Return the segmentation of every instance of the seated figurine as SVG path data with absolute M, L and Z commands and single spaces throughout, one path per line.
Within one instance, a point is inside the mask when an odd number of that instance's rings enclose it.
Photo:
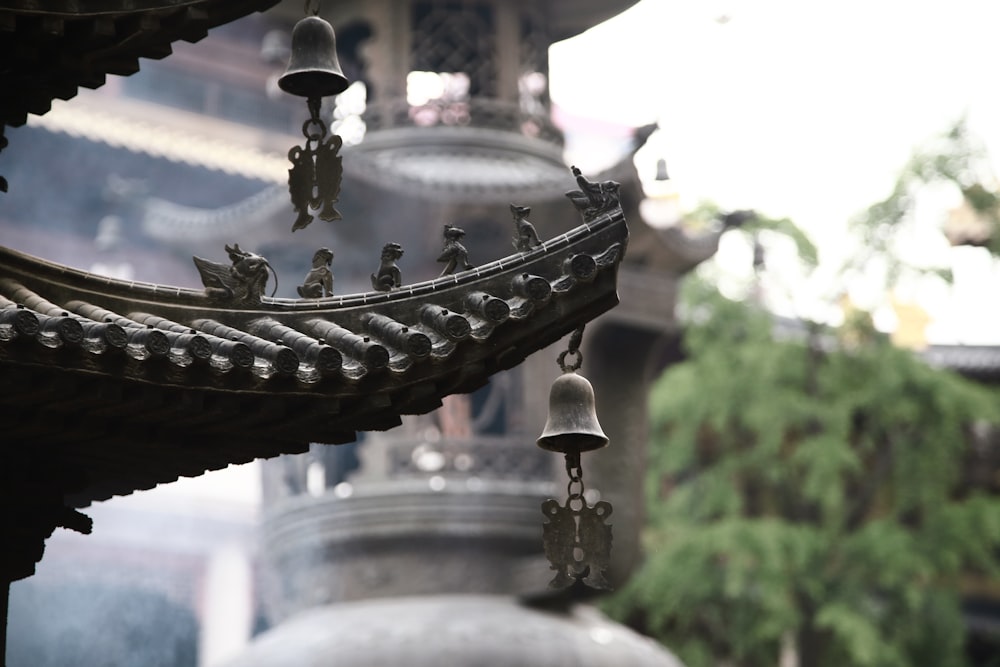
M 371 274 L 371 282 L 373 289 L 380 291 L 388 291 L 401 286 L 401 274 L 396 262 L 403 254 L 403 249 L 398 243 L 388 243 L 384 245 L 381 255 L 381 261 L 377 274 Z
M 334 253 L 325 246 L 316 251 L 312 259 L 312 267 L 306 276 L 303 284 L 297 287 L 298 295 L 303 298 L 318 298 L 332 296 L 333 292 L 333 275 L 330 269 Z

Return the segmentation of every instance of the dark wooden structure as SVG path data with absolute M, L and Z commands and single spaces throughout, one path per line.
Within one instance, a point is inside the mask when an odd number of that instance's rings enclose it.
M 90 520 L 75 507 L 254 458 L 307 451 L 310 442 L 338 443 L 354 440 L 354 430 L 381 430 L 397 425 L 401 414 L 425 413 L 439 406 L 444 395 L 478 389 L 492 373 L 508 368 L 617 304 L 616 275 L 629 235 L 619 206 L 614 205 L 581 226 L 534 249 L 457 274 L 388 291 L 318 299 L 262 299 L 260 304 L 219 303 L 203 291 L 111 280 L 0 248 L 0 417 L 7 426 L 2 450 L 3 574 L 6 583 L 32 574 L 50 533 L 61 526 L 89 533 Z
M 57 265 L 0 248 L 0 418 L 8 424 L 6 448 L 44 453 L 45 465 L 69 468 L 82 477 L 80 488 L 66 490 L 68 503 L 79 506 L 261 456 L 304 451 L 310 442 L 337 443 L 352 441 L 356 430 L 383 430 L 399 424 L 399 415 L 423 413 L 438 407 L 443 396 L 478 389 L 492 373 L 511 367 L 616 304 L 615 273 L 626 246 L 627 230 L 619 207 L 534 249 L 457 274 L 392 290 L 318 299 L 267 299 L 254 306 L 220 304 L 199 290 L 122 282 Z
M 42 3 L 31 0 L 11 0 L 0 5 L 0 88 L 0 125 L 15 127 L 25 124 L 28 114 L 44 114 L 49 110 L 53 99 L 71 99 L 80 88 L 96 88 L 104 85 L 107 74 L 127 76 L 139 71 L 139 58 L 160 59 L 170 54 L 175 41 L 195 42 L 207 36 L 209 29 L 276 5 L 279 0 L 243 0 L 236 2 L 221 0 L 99 0 L 82 3 L 74 0 L 48 0 Z

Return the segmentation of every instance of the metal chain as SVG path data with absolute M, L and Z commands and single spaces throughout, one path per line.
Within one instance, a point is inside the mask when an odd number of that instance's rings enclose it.
M 566 507 L 575 511 L 585 506 L 584 494 L 585 490 L 583 479 L 583 474 L 579 452 L 566 453 L 566 469 L 569 480 L 567 487 L 567 496 Z M 578 503 L 576 507 L 572 506 L 574 502 Z
M 564 373 L 574 371 L 580 368 L 583 360 L 583 356 L 579 349 L 581 343 L 585 325 L 582 325 L 571 333 L 568 343 L 567 349 L 560 353 L 557 359 L 558 364 Z M 576 358 L 575 362 L 569 365 L 565 362 L 567 355 L 574 355 Z
M 326 125 L 320 117 L 321 102 L 321 98 L 317 97 L 309 97 L 307 102 L 310 113 L 310 118 L 303 123 L 302 129 L 303 135 L 307 138 L 306 150 L 315 150 L 316 147 L 323 142 L 328 130 Z M 314 142 L 316 146 L 309 146 Z
M 304 8 L 304 13 L 308 15 L 310 14 L 314 16 L 318 15 L 320 11 L 320 2 L 317 0 L 306 0 Z

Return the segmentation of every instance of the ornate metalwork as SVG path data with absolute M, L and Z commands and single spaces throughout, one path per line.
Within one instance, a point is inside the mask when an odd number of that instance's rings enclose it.
M 473 96 L 494 96 L 498 86 L 496 61 L 498 56 L 496 35 L 497 27 L 494 7 L 484 3 L 465 3 L 459 4 L 421 1 L 412 3 L 412 31 L 410 59 L 412 70 L 445 73 L 466 73 L 469 78 L 469 94 Z
M 565 454 L 567 474 L 569 478 L 566 501 L 561 506 L 554 498 L 543 501 L 541 508 L 547 520 L 543 525 L 543 545 L 551 568 L 556 574 L 549 584 L 552 588 L 564 588 L 578 582 L 595 589 L 611 589 L 606 573 L 611 564 L 612 528 L 604 523 L 614 510 L 608 501 L 600 501 L 591 507 L 586 501 L 580 453 L 606 446 L 608 441 L 597 420 L 592 387 L 587 380 L 576 374 L 584 359 L 579 349 L 583 333 L 582 325 L 572 333 L 567 348 L 556 359 L 563 373 L 555 382 L 551 391 L 549 417 L 538 443 L 541 448 Z M 566 362 L 569 355 L 576 357 L 572 362 Z
M 533 225 L 527 218 L 531 212 L 531 207 L 520 206 L 511 203 L 510 208 L 513 218 L 515 229 L 515 235 L 512 240 L 514 248 L 519 252 L 526 252 L 542 244 Z
M 582 366 L 583 356 L 579 348 L 582 342 L 582 338 L 584 330 L 584 325 L 574 330 L 571 334 L 567 345 L 567 349 L 560 352 L 557 358 L 557 363 L 563 373 L 575 372 Z M 572 354 L 575 358 L 574 362 L 566 363 L 566 357 Z
M 312 267 L 305 277 L 303 284 L 297 287 L 297 292 L 301 298 L 319 298 L 333 295 L 333 275 L 330 266 L 334 257 L 334 253 L 326 247 L 321 247 L 314 254 L 312 261 Z
M 437 258 L 437 262 L 447 262 L 440 276 L 450 275 L 459 270 L 465 271 L 474 268 L 468 261 L 468 251 L 459 240 L 465 236 L 465 231 L 458 227 L 450 225 L 444 225 L 444 246 L 441 255 Z
M 302 131 L 306 139 L 305 145 L 292 147 L 288 155 L 293 167 L 289 170 L 289 190 L 292 203 L 298 214 L 292 228 L 293 232 L 309 225 L 313 219 L 310 210 L 318 210 L 320 219 L 327 221 L 340 220 L 342 215 L 332 206 L 338 201 L 343 171 L 342 160 L 338 153 L 343 143 L 341 137 L 335 134 L 327 137 L 327 126 L 319 117 L 322 97 L 337 95 L 347 89 L 349 82 L 343 73 L 336 52 L 336 39 L 332 26 L 317 15 L 319 6 L 306 2 L 306 11 L 314 14 L 300 20 L 293 29 L 290 59 L 286 71 L 278 80 L 279 87 L 287 93 L 307 98 L 310 117 L 303 125 Z
M 520 73 L 518 80 L 519 104 L 522 109 L 547 116 L 549 107 L 548 74 L 548 49 L 550 44 L 556 41 L 549 32 L 545 15 L 546 9 L 538 5 L 526 6 L 522 7 L 520 33 L 518 41 Z
M 310 117 L 303 125 L 302 131 L 306 139 L 304 146 L 294 146 L 287 154 L 293 166 L 289 169 L 289 192 L 293 206 L 298 215 L 292 227 L 293 232 L 306 227 L 314 220 L 310 210 L 319 210 L 318 217 L 327 222 L 343 218 L 334 206 L 339 200 L 343 172 L 342 159 L 338 154 L 343 142 L 340 136 L 335 134 L 328 136 L 327 126 L 319 117 L 321 98 L 308 98 Z
M 506 436 L 480 436 L 465 438 L 453 438 L 434 444 L 419 442 L 393 442 L 386 455 L 387 474 L 392 477 L 425 477 L 437 474 L 457 474 L 473 476 L 483 479 L 515 479 L 521 482 L 540 482 L 549 480 L 552 472 L 550 459 L 544 451 L 530 447 L 523 439 Z M 434 467 L 428 466 L 427 461 L 433 462 Z
M 0 378 L 9 390 L 0 414 L 21 434 L 55 446 L 66 441 L 64 423 L 78 422 L 78 405 L 92 405 L 88 456 L 73 460 L 87 476 L 88 485 L 72 495 L 74 504 L 101 500 L 186 474 L 184 445 L 202 444 L 199 465 L 209 470 L 252 457 L 302 451 L 312 442 L 340 443 L 352 440 L 357 430 L 385 430 L 399 423 L 401 414 L 425 414 L 448 394 L 479 388 L 496 369 L 496 358 L 511 367 L 546 341 L 617 305 L 615 265 L 599 271 L 588 286 L 575 282 L 560 294 L 549 288 L 571 272 L 575 255 L 597 256 L 613 245 L 624 245 L 628 232 L 622 212 L 618 210 L 545 242 L 546 252 L 515 253 L 467 272 L 387 292 L 342 295 L 320 300 L 263 299 L 264 269 L 257 292 L 246 290 L 263 302 L 258 305 L 236 302 L 240 286 L 230 283 L 251 261 L 241 246 L 208 273 L 209 300 L 204 291 L 106 278 L 0 247 Z M 98 464 L 135 438 L 131 430 L 120 428 L 122 415 L 149 425 L 142 436 L 164 454 L 153 467 L 124 462 L 112 470 Z M 495 469 L 487 458 L 505 448 L 483 448 L 472 452 L 473 461 L 454 455 L 454 472 Z M 402 345 L 405 327 L 428 338 L 432 349 L 425 358 L 427 339 L 409 335 L 417 347 Z M 537 463 L 545 454 L 508 461 L 500 467 Z M 40 373 L 35 392 L 17 390 Z M 39 400 L 49 407 L 39 413 Z
M 380 291 L 388 291 L 401 286 L 401 273 L 396 263 L 403 255 L 403 250 L 400 244 L 391 242 L 385 244 L 382 249 L 380 265 L 377 273 L 371 274 L 371 282 L 373 289 Z
M 550 568 L 557 573 L 549 583 L 551 588 L 566 588 L 578 580 L 592 588 L 606 590 L 612 588 L 605 575 L 610 565 L 612 538 L 612 527 L 604 523 L 614 510 L 608 501 L 600 501 L 590 507 L 585 499 L 579 452 L 566 455 L 566 468 L 569 479 L 567 490 L 568 497 L 562 506 L 554 498 L 543 501 L 541 508 L 547 520 L 543 525 L 543 540 L 545 553 L 550 563 Z
M 269 269 L 275 278 L 275 286 L 271 296 L 276 292 L 278 282 L 276 273 L 265 258 L 255 253 L 244 251 L 236 244 L 224 246 L 231 261 L 231 266 L 194 256 L 193 260 L 199 272 L 207 295 L 219 300 L 241 304 L 261 304 L 261 298 L 265 293 Z
M 581 189 L 567 192 L 566 196 L 570 199 L 576 208 L 581 211 L 584 218 L 588 222 L 611 209 L 619 206 L 619 194 L 620 184 L 614 181 L 592 182 L 587 179 L 575 165 L 571 169 Z
M 463 116 L 450 113 L 455 105 L 439 100 L 431 100 L 417 108 L 410 105 L 405 97 L 371 100 L 367 102 L 363 118 L 368 132 L 401 127 L 454 126 L 500 130 L 539 139 L 559 147 L 563 141 L 562 134 L 545 113 L 523 108 L 520 104 L 501 99 L 477 97 L 462 102 Z

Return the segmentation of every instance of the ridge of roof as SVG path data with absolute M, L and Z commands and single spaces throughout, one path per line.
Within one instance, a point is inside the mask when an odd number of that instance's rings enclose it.
M 0 7 L 0 87 L 6 94 L 0 105 L 0 125 L 20 126 L 26 122 L 28 114 L 42 115 L 50 111 L 52 99 L 71 99 L 80 88 L 97 88 L 104 85 L 107 74 L 129 75 L 139 71 L 139 58 L 160 59 L 170 54 L 173 42 L 181 40 L 195 42 L 205 37 L 210 29 L 276 5 L 279 0 L 245 0 L 238 2 L 223 0 L 108 0 L 84 3 L 67 0 L 52 0 L 42 9 L 37 2 L 21 0 Z
M 202 291 L 106 278 L 0 248 L 0 397 L 0 417 L 5 417 L 5 443 L 31 442 L 87 471 L 87 487 L 72 496 L 73 503 L 84 504 L 236 462 L 306 450 L 310 442 L 351 442 L 356 430 L 384 430 L 400 423 L 400 415 L 430 412 L 447 394 L 469 392 L 485 384 L 492 373 L 507 369 L 617 304 L 617 273 L 629 234 L 618 203 L 580 226 L 531 249 L 469 270 L 392 290 L 313 299 L 261 299 L 260 305 L 220 304 Z

